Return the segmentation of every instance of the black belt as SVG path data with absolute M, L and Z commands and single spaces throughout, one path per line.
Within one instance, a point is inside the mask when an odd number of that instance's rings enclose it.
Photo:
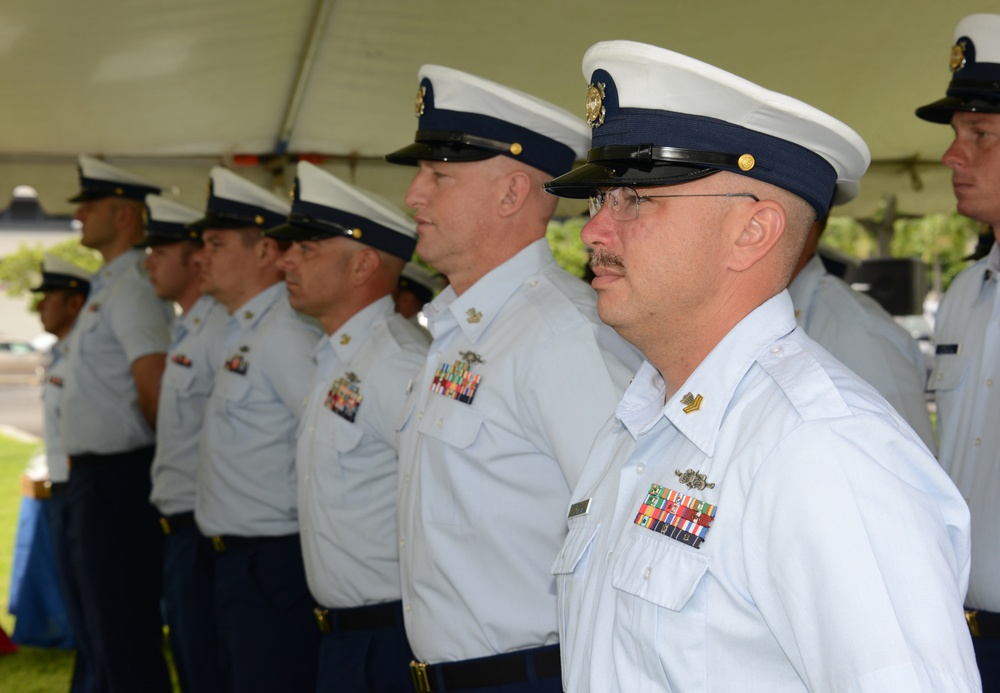
M 314 612 L 320 632 L 326 634 L 350 631 L 356 631 L 399 626 L 403 624 L 401 601 L 390 602 L 351 608 L 334 609 L 314 608 Z
M 50 494 L 53 496 L 60 496 L 65 494 L 68 488 L 68 482 L 50 482 L 49 485 Z
M 254 537 L 231 535 L 219 535 L 210 537 L 213 548 L 217 553 L 221 553 L 254 546 L 291 537 L 297 537 L 297 533 L 288 535 L 266 536 L 258 536 Z
M 196 524 L 193 511 L 169 515 L 161 515 L 159 519 L 159 523 L 164 535 L 170 535 L 192 526 Z
M 452 691 L 491 686 L 500 686 L 540 679 L 561 677 L 561 666 L 559 644 L 494 656 L 448 663 L 429 664 L 412 661 L 410 666 L 414 687 L 417 693 L 432 693 L 438 691 Z
M 117 453 L 102 454 L 86 453 L 69 456 L 71 470 L 99 466 L 109 464 L 133 462 L 138 458 L 143 459 L 152 459 L 155 454 L 155 446 L 149 446 L 141 448 Z
M 975 638 L 988 638 L 995 639 L 1000 638 L 1000 613 L 991 612 L 980 610 L 966 610 L 965 614 L 971 635 Z

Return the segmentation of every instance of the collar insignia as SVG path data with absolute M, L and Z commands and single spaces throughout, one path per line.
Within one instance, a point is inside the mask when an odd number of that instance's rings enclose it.
M 683 410 L 685 414 L 690 414 L 694 412 L 699 411 L 703 402 L 703 397 L 700 393 L 695 397 L 690 391 L 681 398 L 681 403 L 685 405 Z
M 469 308 L 466 313 L 467 315 L 467 322 L 471 324 L 477 324 L 481 321 L 482 317 L 482 313 L 474 309 L 476 308 Z
M 347 345 L 351 341 L 352 337 L 346 333 L 341 335 L 340 342 L 341 345 Z

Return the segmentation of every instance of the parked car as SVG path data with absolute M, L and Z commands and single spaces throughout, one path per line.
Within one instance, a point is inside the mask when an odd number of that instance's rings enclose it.
M 37 349 L 25 340 L 9 338 L 0 336 L 0 383 L 21 382 L 40 383 L 44 375 L 45 369 L 50 359 L 50 355 Z

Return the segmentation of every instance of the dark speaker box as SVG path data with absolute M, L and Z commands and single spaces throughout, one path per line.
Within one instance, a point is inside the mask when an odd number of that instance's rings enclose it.
M 892 315 L 907 315 L 922 314 L 924 299 L 928 290 L 925 265 L 917 258 L 881 258 L 862 261 L 858 267 L 850 268 L 844 279 L 849 283 L 870 296 L 878 302 Z

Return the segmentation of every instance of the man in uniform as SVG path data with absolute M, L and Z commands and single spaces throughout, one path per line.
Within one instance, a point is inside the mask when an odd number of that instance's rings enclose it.
M 412 221 L 378 197 L 347 184 L 310 163 L 300 161 L 289 224 L 269 231 L 267 236 L 292 243 L 279 264 L 285 272 L 291 307 L 318 320 L 325 333 L 314 349 L 318 371 L 300 431 L 296 456 L 302 548 L 310 591 L 319 605 L 315 611 L 322 638 L 317 690 L 329 693 L 403 691 L 411 684 L 407 666 L 412 658 L 403 625 L 396 527 L 397 456 L 395 426 L 413 379 L 424 362 L 429 341 L 425 332 L 395 312 L 391 294 L 406 260 L 412 256 L 415 240 Z
M 163 575 L 163 598 L 172 651 L 182 689 L 186 693 L 209 693 L 226 690 L 220 662 L 213 594 L 214 553 L 209 541 L 199 533 L 194 521 L 199 437 L 216 368 L 221 361 L 218 351 L 222 325 L 228 316 L 223 306 L 201 293 L 199 256 L 202 246 L 199 229 L 187 227 L 203 215 L 179 203 L 156 194 L 146 197 L 147 218 L 146 236 L 139 246 L 147 248 L 146 267 L 157 296 L 175 303 L 181 311 L 174 323 L 160 393 L 157 418 L 157 448 L 152 467 L 152 489 L 150 500 L 160 513 L 160 525 L 164 534 Z
M 1000 528 L 1000 428 L 997 424 L 1000 407 L 1000 293 L 997 286 L 1000 273 L 1000 246 L 994 244 L 988 255 L 956 277 L 942 301 L 935 320 L 936 358 L 929 384 L 937 403 L 940 462 L 964 495 L 972 515 L 972 570 L 965 605 L 985 691 L 1000 691 Z M 950 124 L 956 136 L 941 160 L 952 169 L 952 180 L 959 213 L 992 227 L 996 235 L 1000 220 L 1000 15 L 978 14 L 964 18 L 956 28 L 950 63 L 953 75 L 945 98 L 917 109 L 917 116 L 933 123 Z
M 595 431 L 608 416 L 638 362 L 633 351 L 597 320 L 593 291 L 556 265 L 544 236 L 557 200 L 544 194 L 542 182 L 569 170 L 588 144 L 587 126 L 569 113 L 526 94 L 450 68 L 428 65 L 420 69 L 416 142 L 386 157 L 390 162 L 419 166 L 405 200 L 416 211 L 418 255 L 447 276 L 451 285 L 424 309 L 434 341 L 398 425 L 400 437 L 399 543 L 406 631 L 418 661 L 411 665 L 418 690 L 561 691 L 554 585 L 548 570 L 565 534 L 560 521 Z
M 581 236 L 591 248 L 600 317 L 647 357 L 609 423 L 599 433 L 568 511 L 569 535 L 552 569 L 558 576 L 567 691 L 592 691 L 975 691 L 980 683 L 961 606 L 969 570 L 969 516 L 963 500 L 916 434 L 879 394 L 798 329 L 786 287 L 814 218 L 825 215 L 837 185 L 855 185 L 870 161 L 867 147 L 854 131 L 821 111 L 691 58 L 628 40 L 593 45 L 584 58 L 588 115 L 595 137 L 586 165 L 547 184 L 548 190 L 567 197 L 590 197 L 592 217 Z
M 232 689 L 241 693 L 248 691 L 301 693 L 315 687 L 319 637 L 312 614 L 313 603 L 306 583 L 299 537 L 295 464 L 295 441 L 303 404 L 312 389 L 315 365 L 311 355 L 320 331 L 300 319 L 288 305 L 287 291 L 278 264 L 281 254 L 278 243 L 262 232 L 285 222 L 290 205 L 225 168 L 214 167 L 211 172 L 206 217 L 195 224 L 203 230 L 203 291 L 221 303 L 229 314 L 223 328 L 220 358 L 202 432 L 196 480 L 195 520 L 202 534 L 211 538 L 216 553 L 215 604 Z
M 875 388 L 906 420 L 932 452 L 937 449 L 924 395 L 926 377 L 921 353 L 915 340 L 872 298 L 851 288 L 846 282 L 828 273 L 816 251 L 827 221 L 826 215 L 811 225 L 805 246 L 788 288 L 797 322 L 808 335 Z M 846 203 L 856 195 L 857 187 L 840 186 L 834 204 Z
M 443 283 L 441 278 L 419 264 L 411 261 L 407 262 L 401 274 L 397 285 L 392 294 L 397 312 L 409 319 L 415 321 L 422 308 L 433 299 L 437 292 L 441 290 Z
M 156 186 L 135 175 L 86 155 L 79 158 L 81 192 L 70 201 L 80 203 L 75 216 L 82 224 L 81 244 L 99 251 L 105 263 L 93 279 L 90 295 L 70 336 L 66 354 L 67 367 L 59 425 L 61 442 L 71 464 L 67 495 L 72 566 L 79 585 L 85 624 L 97 668 L 109 691 L 169 691 L 170 685 L 162 650 L 162 621 L 159 608 L 162 573 L 162 538 L 154 508 L 149 502 L 150 468 L 154 454 L 156 408 L 172 318 L 172 306 L 156 297 L 143 269 L 144 251 L 132 248 L 143 237 L 143 200 L 147 194 L 160 192 Z
M 47 507 L 57 574 L 66 605 L 67 613 L 76 648 L 70 693 L 96 693 L 100 688 L 84 625 L 79 589 L 70 564 L 66 510 L 66 493 L 69 475 L 68 460 L 59 439 L 58 428 L 62 392 L 66 376 L 66 338 L 72 329 L 90 290 L 91 274 L 74 264 L 55 256 L 46 254 L 43 259 L 41 284 L 31 290 L 44 294 L 37 306 L 43 328 L 58 339 L 51 349 L 51 360 L 47 369 L 43 389 L 44 422 L 44 439 L 51 494 Z

